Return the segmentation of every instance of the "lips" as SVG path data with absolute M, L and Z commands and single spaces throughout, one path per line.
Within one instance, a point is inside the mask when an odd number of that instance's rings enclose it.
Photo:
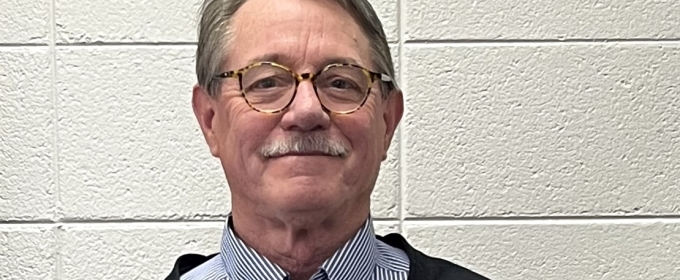
M 340 157 L 345 157 L 342 155 L 329 153 L 324 151 L 310 151 L 308 152 L 295 152 L 279 153 L 268 156 L 268 158 L 278 158 L 288 156 L 319 156 Z

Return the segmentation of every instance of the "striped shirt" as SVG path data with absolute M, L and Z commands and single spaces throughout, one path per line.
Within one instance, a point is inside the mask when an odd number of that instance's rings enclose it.
M 386 244 L 375 237 L 371 218 L 369 218 L 355 236 L 347 242 L 322 264 L 319 270 L 309 279 L 316 280 L 406 280 L 409 269 L 409 259 L 403 251 Z M 181 280 L 288 280 L 289 276 L 284 270 L 245 244 L 242 240 L 235 236 L 231 226 L 231 216 L 224 226 L 220 253 L 204 263 L 181 276 Z

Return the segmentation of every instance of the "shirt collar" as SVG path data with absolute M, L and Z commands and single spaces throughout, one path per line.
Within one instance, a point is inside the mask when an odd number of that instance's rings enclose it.
M 354 237 L 347 242 L 322 264 L 318 272 L 312 277 L 313 279 L 320 273 L 325 273 L 330 280 L 359 279 L 370 279 L 375 269 L 378 255 L 377 240 L 374 233 L 372 219 L 370 216 Z M 255 251 L 234 234 L 231 224 L 231 214 L 224 226 L 221 249 L 221 254 L 226 270 L 227 275 L 232 279 L 249 279 L 254 280 L 269 279 L 283 280 L 288 275 L 283 269 Z
M 321 269 L 326 272 L 330 280 L 359 279 L 371 279 L 371 276 L 375 270 L 376 263 L 378 255 L 377 240 L 374 233 L 372 219 L 370 216 L 355 236 L 346 243 L 327 260 L 322 264 Z
M 232 223 L 230 214 L 223 231 L 221 254 L 225 266 L 226 272 L 230 279 L 265 280 L 263 279 L 282 280 L 287 274 L 279 266 L 273 263 L 263 256 L 258 253 L 252 248 L 248 246 L 239 238 L 235 234 L 232 229 L 231 223 Z

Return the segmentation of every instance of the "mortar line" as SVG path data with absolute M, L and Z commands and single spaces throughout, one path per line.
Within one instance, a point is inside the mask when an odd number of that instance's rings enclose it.
M 398 50 L 398 60 L 399 66 L 398 70 L 400 87 L 402 91 L 402 95 L 404 99 L 404 109 L 401 124 L 398 129 L 399 137 L 399 161 L 399 202 L 398 217 L 399 219 L 398 230 L 400 234 L 404 235 L 404 227 L 406 194 L 406 171 L 406 143 L 405 138 L 406 130 L 404 125 L 407 112 L 407 107 L 405 95 L 405 86 L 403 56 L 404 42 L 405 38 L 404 23 L 405 0 L 397 0 L 398 41 L 399 39 Z
M 29 48 L 47 48 L 51 47 L 49 41 L 47 44 L 25 43 L 0 43 L 0 49 L 3 48 L 20 48 L 24 49 Z
M 60 47 L 90 47 L 113 46 L 119 47 L 122 46 L 183 46 L 196 46 L 198 42 L 184 41 L 159 41 L 155 42 L 84 42 L 62 43 L 55 44 Z
M 606 39 L 600 40 L 410 40 L 403 43 L 410 47 L 477 47 L 528 47 L 549 46 L 553 47 L 576 46 L 643 46 L 676 45 L 680 44 L 680 39 L 658 40 L 624 40 L 618 39 L 614 40 Z
M 404 41 L 407 43 L 447 43 L 451 44 L 458 43 L 555 43 L 559 44 L 568 43 L 623 43 L 627 42 L 634 43 L 650 42 L 654 43 L 659 42 L 680 42 L 680 38 L 580 38 L 558 39 L 528 39 L 516 38 L 514 39 L 413 39 Z
M 58 92 L 56 88 L 57 71 L 56 68 L 56 18 L 55 12 L 56 0 L 51 0 L 49 6 L 49 31 L 50 35 L 49 44 L 50 61 L 51 81 L 50 85 L 52 94 L 53 118 L 53 163 L 55 195 L 54 202 L 54 214 L 57 220 L 62 218 L 61 209 L 61 198 L 59 158 L 59 149 L 58 124 L 59 120 L 58 107 Z M 54 233 L 55 239 L 55 279 L 58 280 L 62 279 L 63 271 L 62 244 L 63 235 L 59 227 L 52 229 Z
M 611 217 L 594 219 L 585 217 L 581 218 L 527 219 L 447 219 L 415 220 L 406 220 L 405 222 L 408 226 L 433 227 L 462 226 L 534 226 L 557 225 L 623 225 L 644 224 L 663 223 L 680 224 L 680 217 L 666 217 L 661 216 L 657 217 L 647 217 L 643 218 L 633 217 L 621 217 L 617 218 Z
M 56 43 L 55 12 L 54 12 L 56 0 L 52 0 L 50 6 L 50 51 L 49 49 L 50 57 L 51 81 L 50 83 L 52 95 L 53 117 L 53 161 L 55 192 L 55 213 L 56 219 L 62 219 L 61 210 L 61 200 L 59 156 L 59 135 L 58 137 L 59 130 L 58 97 L 57 82 Z
M 582 215 L 549 215 L 541 216 L 537 215 L 511 216 L 476 216 L 453 217 L 449 216 L 429 217 L 409 217 L 405 218 L 405 221 L 412 222 L 427 222 L 431 221 L 436 222 L 459 221 L 533 221 L 578 220 L 589 220 L 593 221 L 608 220 L 640 220 L 663 219 L 680 219 L 680 214 L 648 214 L 626 215 L 604 214 Z
M 119 223 L 127 223 L 131 224 L 140 223 L 154 223 L 158 224 L 163 223 L 182 223 L 225 222 L 228 216 L 216 216 L 204 219 L 178 219 L 158 218 L 136 219 L 79 219 L 69 218 L 57 220 L 42 219 L 26 220 L 16 220 L 0 221 L 0 225 L 57 225 L 80 224 L 96 224 Z M 399 220 L 395 218 L 372 217 L 372 220 L 376 222 L 395 222 Z
M 518 216 L 464 217 L 411 217 L 405 218 L 403 222 L 411 225 L 418 224 L 528 224 L 555 224 L 578 223 L 589 224 L 612 223 L 648 222 L 663 221 L 668 221 L 680 223 L 680 214 L 667 214 L 657 215 L 645 214 L 647 215 L 625 216 L 608 215 L 590 216 Z M 68 219 L 59 221 L 41 220 L 13 221 L 4 221 L 0 222 L 0 227 L 58 227 L 78 225 L 170 225 L 192 225 L 216 223 L 224 223 L 224 219 L 217 219 L 195 220 L 186 219 L 182 220 L 170 220 L 159 218 L 157 219 L 138 219 L 140 220 L 126 219 L 96 220 L 84 220 Z M 373 221 L 381 223 L 400 222 L 400 219 L 390 218 L 374 218 Z

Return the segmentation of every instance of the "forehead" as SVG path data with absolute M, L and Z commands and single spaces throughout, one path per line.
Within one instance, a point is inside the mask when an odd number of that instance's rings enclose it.
M 242 67 L 257 61 L 272 61 L 296 68 L 301 68 L 312 66 L 321 67 L 328 63 L 341 62 L 349 62 L 369 66 L 369 45 L 368 40 L 354 20 L 343 8 L 333 1 L 327 0 L 248 0 L 236 13 L 232 22 L 232 36 L 227 55 L 226 62 L 229 68 Z

